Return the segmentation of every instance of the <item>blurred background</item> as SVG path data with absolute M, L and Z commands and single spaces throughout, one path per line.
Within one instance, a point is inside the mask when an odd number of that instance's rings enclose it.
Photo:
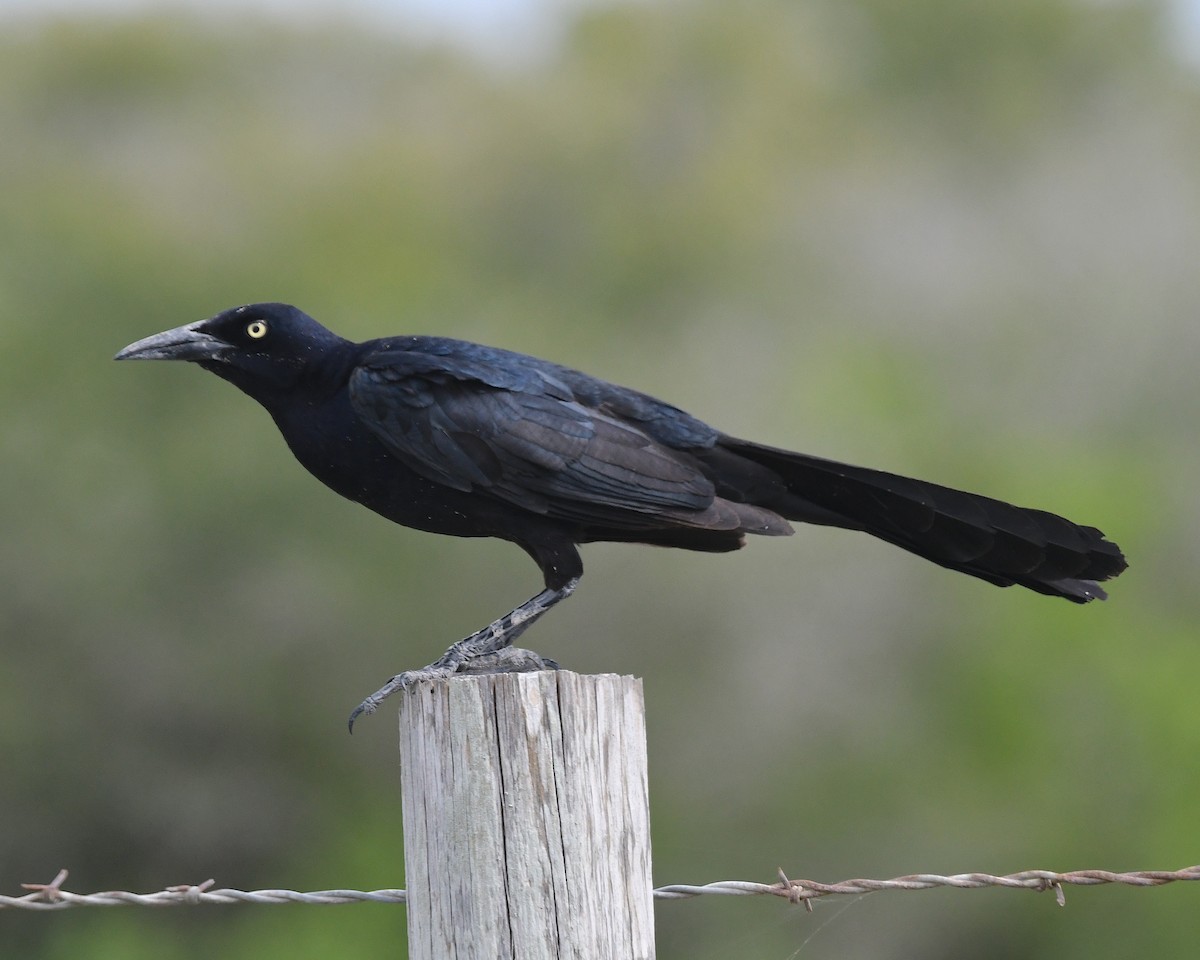
M 1101 526 L 1131 558 L 1108 603 L 1083 607 L 954 575 L 861 535 L 810 527 L 728 557 L 591 545 L 582 589 L 538 628 L 531 644 L 576 670 L 643 675 L 647 697 L 656 883 L 891 876 L 912 872 L 1176 868 L 1200 861 L 1200 593 L 1197 589 L 1200 246 L 1200 49 L 1189 6 L 1117 0 L 724 0 L 331 7 L 0 4 L 0 801 L 0 892 L 71 869 L 70 890 L 152 889 L 215 878 L 219 887 L 370 888 L 404 885 L 394 712 L 388 708 L 346 737 L 347 711 L 396 670 L 418 666 L 541 587 L 536 569 L 514 546 L 407 532 L 328 492 L 294 463 L 264 411 L 218 379 L 184 365 L 113 365 L 111 355 L 129 341 L 248 301 L 286 299 L 350 338 L 433 332 L 531 352 L 661 396 L 735 435 L 963 487 Z M 1200 935 L 1199 889 L 1176 887 L 1067 889 L 1067 901 L 1004 890 L 882 894 L 817 902 L 812 914 L 776 901 L 712 898 L 657 906 L 659 958 L 1187 957 Z M 41 959 L 404 957 L 403 908 L 289 906 L 0 915 L 0 956 Z

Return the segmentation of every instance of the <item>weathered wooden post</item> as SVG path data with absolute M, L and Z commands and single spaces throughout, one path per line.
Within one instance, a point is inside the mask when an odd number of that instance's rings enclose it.
M 419 684 L 401 696 L 400 740 L 410 960 L 654 960 L 653 921 L 644 706 L 640 679 L 610 675 L 587 676 L 557 671 L 520 674 L 469 676 Z

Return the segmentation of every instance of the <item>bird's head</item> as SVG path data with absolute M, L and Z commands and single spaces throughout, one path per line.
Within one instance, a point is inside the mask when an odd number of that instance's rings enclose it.
M 328 356 L 332 349 L 347 343 L 296 307 L 281 303 L 259 303 L 229 309 L 209 318 L 147 337 L 122 349 L 113 359 L 179 360 L 192 361 L 228 380 L 260 400 L 274 391 L 289 389 Z

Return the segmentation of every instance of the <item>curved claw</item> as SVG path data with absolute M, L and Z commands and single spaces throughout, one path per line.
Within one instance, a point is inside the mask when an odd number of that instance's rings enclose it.
M 377 703 L 373 702 L 373 698 L 369 697 L 353 710 L 348 720 L 348 733 L 352 735 L 355 722 L 362 715 L 369 715 L 375 712 L 377 708 Z
M 348 729 L 352 736 L 354 723 L 360 716 L 374 714 L 381 702 L 393 693 L 409 685 L 420 671 L 409 671 L 392 677 L 384 686 L 363 700 L 360 704 L 351 714 L 348 721 Z

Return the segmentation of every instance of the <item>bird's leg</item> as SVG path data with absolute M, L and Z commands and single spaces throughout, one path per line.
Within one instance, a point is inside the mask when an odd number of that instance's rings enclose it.
M 576 576 L 558 588 L 549 587 L 482 629 L 455 643 L 435 662 L 418 670 L 407 671 L 393 677 L 382 687 L 363 701 L 352 713 L 349 719 L 350 731 L 359 716 L 375 712 L 381 702 L 393 693 L 422 680 L 440 679 L 459 673 L 467 674 L 525 672 L 558 668 L 558 664 L 527 650 L 512 647 L 512 642 L 553 606 L 570 595 L 579 583 Z

